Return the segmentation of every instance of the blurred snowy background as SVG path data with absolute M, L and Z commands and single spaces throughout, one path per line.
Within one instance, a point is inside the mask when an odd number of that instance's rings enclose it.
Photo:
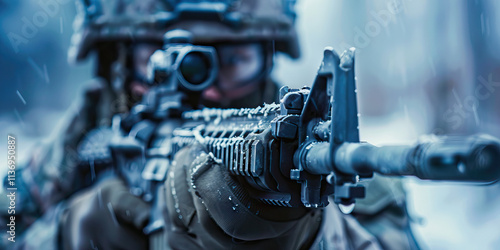
M 298 13 L 297 26 L 302 47 L 302 59 L 293 61 L 283 56 L 277 56 L 274 74 L 276 79 L 283 84 L 295 87 L 311 84 L 322 57 L 323 47 L 330 46 L 339 52 L 351 46 L 357 47 L 356 62 L 361 139 L 378 145 L 414 142 L 421 134 L 469 134 L 481 132 L 500 136 L 500 48 L 500 2 L 493 0 L 447 1 L 417 0 L 299 0 L 296 7 Z M 49 13 L 43 8 L 43 1 L 27 0 L 0 0 L 1 35 L 0 40 L 0 81 L 1 85 L 0 112 L 0 124 L 3 139 L 9 133 L 17 136 L 18 155 L 21 162 L 26 160 L 32 147 L 52 133 L 62 115 L 77 97 L 82 84 L 92 76 L 92 59 L 81 65 L 71 66 L 66 63 L 66 53 L 69 43 L 75 11 L 73 0 L 57 0 L 60 8 Z M 484 186 L 421 181 L 413 178 L 405 178 L 415 235 L 424 249 L 500 249 L 500 184 Z M 22 28 L 26 22 L 37 22 L 29 36 L 24 36 Z M 6 155 L 6 144 L 0 144 L 0 155 Z M 2 164 L 1 174 L 7 172 Z

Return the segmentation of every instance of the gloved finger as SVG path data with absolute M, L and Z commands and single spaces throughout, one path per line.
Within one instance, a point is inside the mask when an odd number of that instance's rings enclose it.
M 109 179 L 102 187 L 101 191 L 103 199 L 110 202 L 106 206 L 110 206 L 115 214 L 118 221 L 133 225 L 136 229 L 141 230 L 147 225 L 150 215 L 151 206 L 140 198 L 130 193 L 129 188 L 125 184 L 123 180 L 119 178 Z
M 60 222 L 60 229 L 63 249 L 146 249 L 148 244 L 147 237 L 139 230 L 133 226 L 119 221 L 118 216 L 112 202 L 109 198 L 113 198 L 111 194 L 120 184 L 113 179 L 100 183 L 70 200 L 68 208 L 63 215 Z
M 167 197 L 166 198 L 167 208 L 171 208 L 168 216 L 173 224 L 178 227 L 187 230 L 189 224 L 195 212 L 195 209 L 192 195 L 189 190 L 188 179 L 191 178 L 187 175 L 186 170 L 192 161 L 185 159 L 189 159 L 193 158 L 189 155 L 191 152 L 187 150 L 182 150 L 177 153 L 169 172 L 168 177 L 165 183 Z

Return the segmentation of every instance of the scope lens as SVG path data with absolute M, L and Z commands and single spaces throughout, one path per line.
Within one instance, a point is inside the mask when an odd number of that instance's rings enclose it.
M 209 73 L 209 67 L 210 67 L 208 59 L 200 52 L 193 52 L 186 55 L 183 59 L 180 65 L 180 71 L 183 76 L 185 80 L 191 84 L 196 85 L 200 84 L 207 80 Z
M 497 172 L 499 171 L 498 166 L 500 162 L 500 148 L 494 145 L 487 145 L 476 150 L 475 155 L 475 162 L 477 166 L 478 169 L 493 169 Z

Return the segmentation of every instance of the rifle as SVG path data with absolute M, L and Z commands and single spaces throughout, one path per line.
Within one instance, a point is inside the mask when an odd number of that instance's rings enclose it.
M 153 204 L 153 215 L 145 233 L 152 234 L 163 227 L 160 207 L 155 197 L 158 189 L 163 183 L 174 156 L 179 150 L 194 143 L 200 143 L 224 165 L 229 173 L 247 186 L 252 198 L 268 204 L 286 207 L 323 207 L 328 205 L 328 196 L 333 197 L 334 202 L 344 207 L 352 207 L 356 199 L 364 197 L 364 187 L 358 184 L 360 178 L 370 178 L 375 174 L 405 176 L 416 176 L 422 179 L 492 182 L 498 179 L 500 168 L 500 144 L 497 139 L 486 135 L 463 137 L 442 136 L 410 146 L 393 146 L 377 147 L 359 140 L 358 117 L 354 71 L 354 49 L 347 50 L 340 57 L 330 48 L 324 49 L 324 57 L 313 85 L 299 89 L 280 88 L 280 104 L 265 104 L 261 107 L 238 109 L 196 108 L 197 96 L 216 78 L 217 62 L 214 48 L 190 45 L 186 36 L 175 34 L 175 43 L 169 38 L 164 48 L 151 56 L 150 77 L 157 84 L 148 94 L 143 102 L 132 109 L 131 115 L 121 120 L 123 136 L 118 136 L 111 148 L 115 165 L 130 187 L 132 192 Z

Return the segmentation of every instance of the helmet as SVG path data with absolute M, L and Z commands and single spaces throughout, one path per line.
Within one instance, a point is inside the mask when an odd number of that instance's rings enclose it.
M 75 32 L 72 38 L 69 54 L 69 60 L 75 62 L 83 59 L 102 42 L 128 41 L 133 42 L 162 42 L 166 31 L 177 29 L 187 30 L 193 34 L 193 43 L 198 44 L 263 41 L 273 41 L 275 50 L 283 52 L 294 58 L 298 58 L 300 54 L 297 35 L 294 26 L 295 14 L 294 10 L 295 0 L 175 0 L 78 0 L 77 5 L 78 14 L 74 24 Z

